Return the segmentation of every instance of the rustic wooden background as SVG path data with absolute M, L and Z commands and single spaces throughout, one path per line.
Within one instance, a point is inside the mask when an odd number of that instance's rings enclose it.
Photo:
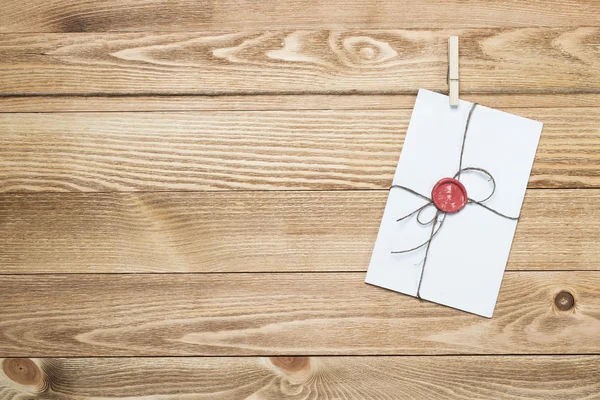
M 0 399 L 339 399 L 600 399 L 600 2 L 581 0 L 472 0 L 242 0 L 200 1 L 188 0 L 2 0 L 0 7 L 0 308 Z M 461 97 L 546 123 L 494 318 L 490 320 L 373 287 L 362 283 L 418 87 L 446 92 L 447 37 L 454 34 L 461 36 Z

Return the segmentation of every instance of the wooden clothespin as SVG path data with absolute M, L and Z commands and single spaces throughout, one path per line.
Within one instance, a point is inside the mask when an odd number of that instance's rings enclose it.
M 449 98 L 450 106 L 458 106 L 459 102 L 459 45 L 458 36 L 450 36 L 448 43 L 448 54 L 449 60 L 447 82 L 448 80 L 449 92 Z

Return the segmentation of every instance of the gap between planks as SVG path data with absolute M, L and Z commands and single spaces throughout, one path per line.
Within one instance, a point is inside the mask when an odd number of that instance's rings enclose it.
M 22 97 L 16 96 L 0 97 L 0 113 L 31 113 L 46 112 L 50 113 L 83 112 L 139 112 L 192 111 L 257 111 L 298 110 L 373 110 L 412 109 L 416 98 L 416 94 L 404 95 L 359 95 L 355 94 L 339 95 L 308 95 L 304 94 L 284 95 L 236 95 L 214 96 L 160 96 L 155 94 L 136 96 L 30 96 Z M 460 99 L 482 104 L 489 107 L 509 110 L 513 108 L 554 108 L 597 107 L 600 102 L 600 94 L 558 94 L 463 94 Z

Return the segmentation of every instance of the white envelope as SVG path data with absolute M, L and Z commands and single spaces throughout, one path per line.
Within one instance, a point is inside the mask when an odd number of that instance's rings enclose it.
M 416 297 L 422 270 L 420 298 L 486 317 L 492 316 L 518 221 L 504 218 L 476 204 L 468 204 L 457 213 L 446 214 L 444 223 L 430 243 L 426 265 L 422 269 L 426 246 L 400 255 L 391 252 L 412 248 L 426 241 L 431 236 L 431 225 L 421 226 L 413 216 L 402 221 L 396 221 L 428 202 L 405 190 L 393 188 L 390 192 L 366 278 L 367 283 Z M 496 183 L 495 193 L 483 204 L 508 216 L 519 216 L 542 128 L 542 123 L 478 105 L 473 112 L 465 141 L 462 167 L 482 168 L 490 172 Z M 443 177 L 452 177 L 457 173 L 466 120 L 472 103 L 461 100 L 458 107 L 450 107 L 448 96 L 421 89 L 418 94 L 393 182 L 430 197 L 433 186 Z M 460 179 L 466 188 L 469 197 L 478 200 L 485 198 L 492 190 L 491 182 L 480 173 L 464 173 Z M 432 216 L 436 209 L 430 205 Z M 422 221 L 430 216 L 423 215 Z

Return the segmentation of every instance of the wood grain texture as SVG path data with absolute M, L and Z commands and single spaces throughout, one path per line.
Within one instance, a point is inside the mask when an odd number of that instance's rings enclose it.
M 451 399 L 455 400 L 492 399 L 587 400 L 600 399 L 600 356 L 476 356 L 457 356 L 438 357 L 418 356 L 413 357 L 342 357 L 202 358 L 151 358 L 15 359 L 0 360 L 4 364 L 25 365 L 28 369 L 18 373 L 0 374 L 0 397 L 7 400 L 41 399 L 64 400 L 78 400 L 83 398 L 161 400 L 197 399 L 229 400 L 334 399 L 358 400 Z M 24 383 L 14 382 L 24 375 L 26 379 Z
M 383 94 L 309 95 L 297 95 L 226 95 L 204 96 L 53 96 L 10 96 L 0 97 L 0 111 L 5 112 L 97 112 L 208 111 L 216 110 L 221 111 L 328 110 L 363 110 L 412 109 L 417 95 L 407 94 L 387 95 Z M 490 94 L 481 93 L 461 95 L 461 99 L 508 111 L 513 108 L 546 108 L 595 107 L 600 103 L 600 93 L 512 94 Z
M 283 2 L 268 0 L 251 1 L 135 0 L 124 1 L 112 0 L 85 2 L 74 0 L 31 0 L 27 1 L 5 0 L 0 4 L 0 32 L 42 32 L 129 31 L 151 30 L 170 31 L 205 29 L 250 29 L 348 27 L 399 27 L 434 28 L 441 27 L 549 26 L 600 25 L 600 7 L 595 1 L 535 0 L 524 3 L 506 0 L 486 1 L 481 0 L 468 2 L 435 0 L 407 0 L 400 3 L 390 0 L 367 2 L 358 0 L 312 1 L 291 0 Z
M 96 356 L 160 356 L 293 355 L 522 354 L 600 354 L 600 272 L 541 272 L 506 272 L 493 319 L 484 318 L 365 284 L 365 273 L 177 274 L 78 275 L 0 276 L 3 294 L 0 298 L 0 353 L 7 357 Z M 553 298 L 565 290 L 574 297 L 574 308 L 561 312 Z
M 71 358 L 0 358 L 0 400 L 159 399 L 163 400 L 222 399 L 275 400 L 286 399 L 600 399 L 600 250 L 598 246 L 600 179 L 600 2 L 561 0 L 494 0 L 316 1 L 72 0 L 0 1 L 0 322 L 0 357 L 75 357 Z M 490 320 L 364 284 L 363 279 L 418 87 L 446 92 L 447 37 L 461 37 L 461 97 L 545 122 L 543 135 L 494 318 Z
M 0 115 L 0 192 L 35 191 L 125 191 L 178 190 L 387 189 L 391 184 L 412 110 L 305 110 L 301 111 L 219 111 L 164 113 L 5 113 Z M 600 188 L 600 108 L 526 108 L 509 110 L 513 113 L 541 121 L 545 124 L 529 184 L 530 188 Z
M 41 273 L 226 272 L 361 271 L 366 271 L 388 195 L 386 191 L 357 191 L 321 192 L 245 192 L 165 193 L 41 194 L 0 196 L 0 272 L 6 274 Z M 527 194 L 507 268 L 511 270 L 600 270 L 600 249 L 597 245 L 597 235 L 600 230 L 600 190 L 530 190 Z
M 461 93 L 599 93 L 600 27 L 578 27 L 571 28 L 472 29 L 456 30 L 408 30 L 272 31 L 216 33 L 103 33 L 81 34 L 5 34 L 0 43 L 0 90 L 4 95 L 37 94 L 135 94 L 140 95 L 173 94 L 348 94 L 359 93 L 382 94 L 415 93 L 421 87 L 442 91 L 447 91 L 447 41 L 450 34 L 460 35 Z

